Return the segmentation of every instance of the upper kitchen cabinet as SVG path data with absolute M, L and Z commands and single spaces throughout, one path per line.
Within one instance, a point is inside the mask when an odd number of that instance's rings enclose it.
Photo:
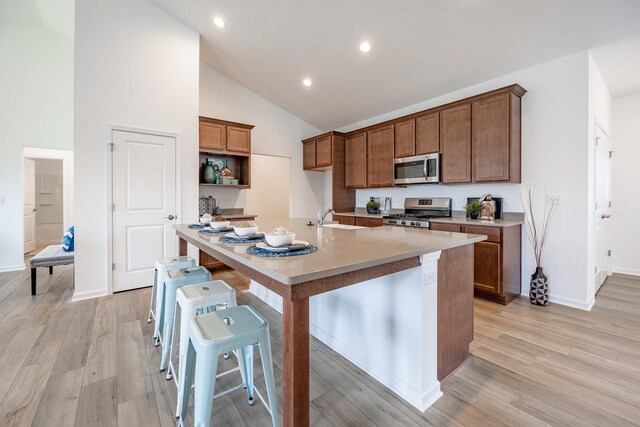
M 303 147 L 303 169 L 309 171 L 323 171 L 332 170 L 331 179 L 332 182 L 331 189 L 332 208 L 336 211 L 352 211 L 355 207 L 355 192 L 349 189 L 346 183 L 346 178 L 345 174 L 346 170 L 345 165 L 346 150 L 345 135 L 338 132 L 331 132 L 306 139 L 302 141 Z
M 394 168 L 393 160 L 394 158 L 394 125 L 389 125 L 367 132 L 367 188 L 394 187 L 394 182 L 393 176 Z
M 199 120 L 200 138 L 199 144 L 201 152 L 224 153 L 243 155 L 249 155 L 251 152 L 251 130 L 254 126 L 244 124 L 225 121 L 200 116 Z
M 415 131 L 416 121 L 413 119 L 399 122 L 394 125 L 394 134 L 395 158 L 408 157 L 416 154 L 416 135 Z
M 438 112 L 432 112 L 415 118 L 415 155 L 438 153 L 440 150 L 440 116 Z
M 440 112 L 440 147 L 442 156 L 441 161 L 441 179 L 443 183 L 471 183 L 471 104 L 464 104 L 445 109 Z
M 504 91 L 478 99 L 472 103 L 472 148 L 473 182 L 510 182 L 519 183 L 521 179 L 520 169 L 521 125 L 521 97 L 526 91 L 517 84 Z
M 346 137 L 345 142 L 345 188 L 350 189 L 356 189 L 367 188 L 367 134 L 363 132 L 361 133 L 353 134 Z M 393 168 L 393 155 L 390 163 Z

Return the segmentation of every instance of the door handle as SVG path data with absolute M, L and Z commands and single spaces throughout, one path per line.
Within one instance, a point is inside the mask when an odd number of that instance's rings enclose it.
M 33 208 L 33 210 L 31 211 L 35 212 L 39 209 Z
M 602 218 L 601 216 L 602 219 L 607 219 L 611 217 L 611 214 L 602 214 Z
M 167 217 L 165 217 L 166 219 L 173 220 L 177 218 L 177 217 L 171 214 Z

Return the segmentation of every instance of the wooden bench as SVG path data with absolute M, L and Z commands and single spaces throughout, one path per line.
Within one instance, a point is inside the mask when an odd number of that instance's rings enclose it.
M 31 258 L 29 262 L 31 270 L 31 294 L 36 296 L 36 268 L 41 267 L 49 267 L 49 274 L 53 274 L 53 267 L 56 266 L 74 264 L 74 252 L 67 252 L 63 251 L 61 245 L 61 244 L 48 246 L 32 258 Z

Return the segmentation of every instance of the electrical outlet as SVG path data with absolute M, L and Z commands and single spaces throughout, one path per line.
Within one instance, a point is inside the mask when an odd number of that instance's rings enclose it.
M 2 205 L 6 202 L 5 201 L 4 197 L 0 197 L 0 205 Z
M 234 198 L 232 196 L 228 196 L 226 200 L 227 204 L 230 205 L 234 203 Z
M 546 197 L 546 204 L 549 205 L 561 205 L 562 203 L 561 194 L 547 194 Z

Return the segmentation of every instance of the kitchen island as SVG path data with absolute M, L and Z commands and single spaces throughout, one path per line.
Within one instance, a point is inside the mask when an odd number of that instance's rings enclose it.
M 307 241 L 319 248 L 315 253 L 293 257 L 264 258 L 248 255 L 245 250 L 251 245 L 220 243 L 218 237 L 204 236 L 184 225 L 176 227 L 181 254 L 186 254 L 187 244 L 191 244 L 252 279 L 252 291 L 283 312 L 283 417 L 285 426 L 309 426 L 309 331 L 334 348 L 419 409 L 423 411 L 441 396 L 440 381 L 468 358 L 468 346 L 473 337 L 473 243 L 485 240 L 485 236 L 457 233 L 437 232 L 389 226 L 357 229 L 337 228 L 332 223 L 323 227 L 307 226 L 307 219 L 288 219 L 276 221 L 263 220 L 257 222 L 263 232 L 282 225 L 297 234 L 295 239 Z

